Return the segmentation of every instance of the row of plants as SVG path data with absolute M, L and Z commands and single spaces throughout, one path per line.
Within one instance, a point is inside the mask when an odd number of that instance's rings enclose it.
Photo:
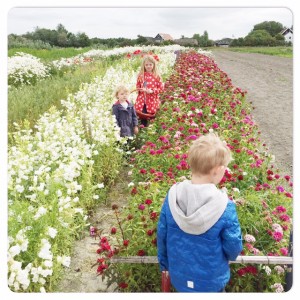
M 8 155 L 8 284 L 10 289 L 17 292 L 48 292 L 53 290 L 62 273 L 63 268 L 68 267 L 70 263 L 73 243 L 89 225 L 88 217 L 92 212 L 93 207 L 100 201 L 104 201 L 108 191 L 118 174 L 121 167 L 123 154 L 122 145 L 127 143 L 126 139 L 120 138 L 119 129 L 114 118 L 111 113 L 111 108 L 114 101 L 112 93 L 116 86 L 121 83 L 131 87 L 135 85 L 138 68 L 141 64 L 140 55 L 129 60 L 125 55 L 117 67 L 110 67 L 103 78 L 97 77 L 91 84 L 83 84 L 80 90 L 75 94 L 71 94 L 62 103 L 65 108 L 64 114 L 54 107 L 42 115 L 32 130 L 27 121 L 22 128 L 15 124 L 17 130 L 13 133 L 15 144 L 9 147 Z M 168 67 L 163 67 L 165 77 L 170 71 L 175 60 L 173 52 L 164 55 L 164 60 Z
M 94 49 L 84 53 L 77 55 L 73 57 L 63 58 L 46 63 L 43 63 L 40 58 L 38 58 L 30 54 L 21 52 L 16 52 L 14 56 L 8 57 L 8 87 L 19 87 L 25 85 L 34 85 L 39 81 L 54 75 L 58 75 L 63 76 L 64 73 L 72 71 L 78 66 L 89 64 L 95 59 L 111 57 L 122 56 L 125 54 L 132 53 L 140 48 L 135 47 L 126 47 L 109 50 L 98 50 Z M 157 51 L 160 53 L 165 52 L 169 52 L 173 50 L 184 49 L 180 46 L 177 45 L 166 47 L 150 46 L 146 46 L 143 51 L 149 52 L 150 51 Z
M 226 190 L 231 200 L 236 203 L 244 240 L 244 248 L 241 255 L 263 255 L 284 256 L 288 255 L 289 238 L 292 227 L 292 183 L 289 175 L 281 176 L 279 171 L 273 165 L 274 156 L 268 153 L 260 138 L 260 132 L 251 114 L 251 107 L 246 101 L 247 92 L 235 87 L 226 73 L 219 69 L 213 59 L 198 52 L 182 53 L 175 66 L 174 71 L 165 84 L 165 90 L 161 97 L 162 105 L 157 117 L 146 130 L 141 131 L 138 137 L 142 147 L 133 153 L 131 161 L 132 170 L 127 174 L 133 178 L 128 186 L 131 194 L 127 208 L 121 208 L 116 204 L 111 205 L 117 219 L 110 232 L 102 233 L 99 239 L 99 247 L 97 251 L 97 273 L 105 278 L 109 285 L 117 282 L 117 290 L 127 292 L 160 292 L 161 278 L 157 264 L 138 264 L 110 263 L 110 258 L 117 256 L 157 256 L 156 229 L 160 210 L 169 188 L 176 182 L 190 178 L 190 172 L 187 160 L 187 153 L 191 142 L 201 135 L 212 131 L 218 133 L 232 151 L 234 157 L 218 187 Z M 288 267 L 277 265 L 246 265 L 234 264 L 231 268 L 232 273 L 231 280 L 225 290 L 232 292 L 282 292 Z

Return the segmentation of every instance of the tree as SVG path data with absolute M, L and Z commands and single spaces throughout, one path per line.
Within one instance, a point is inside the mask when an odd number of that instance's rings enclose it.
M 244 41 L 244 45 L 247 46 L 273 46 L 277 43 L 276 42 L 275 38 L 270 35 L 266 30 L 256 30 L 251 32 L 245 37 Z
M 147 43 L 148 42 L 147 38 L 144 37 L 140 35 L 139 34 L 137 40 L 136 38 L 136 43 L 139 45 L 143 45 Z
M 237 39 L 233 39 L 229 46 L 232 47 L 239 47 L 244 46 L 244 38 L 239 38 Z
M 264 30 L 266 31 L 273 37 L 277 34 L 281 32 L 284 29 L 282 24 L 278 22 L 272 21 L 266 21 L 255 25 L 253 29 L 253 31 L 260 30 Z
M 205 29 L 204 34 L 200 36 L 199 34 L 194 34 L 193 37 L 195 39 L 198 41 L 198 45 L 201 47 L 208 47 L 213 45 L 213 41 L 211 40 L 209 40 L 208 33 Z

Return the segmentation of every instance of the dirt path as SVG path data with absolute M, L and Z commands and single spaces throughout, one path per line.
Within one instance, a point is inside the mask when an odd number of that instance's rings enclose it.
M 277 165 L 281 170 L 287 174 L 292 175 L 293 169 L 293 59 L 253 53 L 241 53 L 218 49 L 217 51 L 213 51 L 213 58 L 220 69 L 228 74 L 232 81 L 233 85 L 247 91 L 248 92 L 247 99 L 254 107 L 252 114 L 261 131 L 261 138 L 267 145 L 271 154 L 275 155 Z
M 83 238 L 75 242 L 74 247 L 74 252 L 71 258 L 71 262 L 70 267 L 66 269 L 57 288 L 56 292 L 63 293 L 85 293 L 108 292 L 112 292 L 116 286 L 112 286 L 108 289 L 106 282 L 102 280 L 101 276 L 97 276 L 97 266 L 91 267 L 96 263 L 97 257 L 96 252 L 98 248 L 99 238 L 95 239 L 90 237 L 88 229 L 87 231 L 83 232 Z M 127 204 L 128 182 L 130 179 L 127 174 L 129 170 L 129 167 L 124 167 L 119 175 L 116 183 L 112 188 L 110 193 L 108 196 L 107 204 L 101 204 L 95 208 L 94 214 L 90 220 L 91 225 L 103 231 L 101 235 L 109 234 L 112 226 L 116 224 L 115 219 L 114 212 L 111 208 L 112 204 L 116 204 L 121 208 Z

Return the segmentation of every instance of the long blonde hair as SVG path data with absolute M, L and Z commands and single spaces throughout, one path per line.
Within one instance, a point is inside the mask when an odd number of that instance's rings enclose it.
M 155 60 L 153 56 L 149 55 L 145 55 L 147 56 L 144 56 L 142 63 L 140 72 L 139 72 L 138 76 L 144 76 L 145 70 L 145 65 L 146 61 L 148 61 L 152 63 L 154 65 L 153 70 L 152 72 L 155 77 L 157 78 L 161 78 L 159 73 L 157 65 L 157 61 Z

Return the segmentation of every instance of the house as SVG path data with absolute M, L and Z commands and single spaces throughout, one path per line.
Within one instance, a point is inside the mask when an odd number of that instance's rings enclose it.
M 220 47 L 229 47 L 229 46 L 232 41 L 232 39 L 230 38 L 224 38 L 221 40 L 215 41 L 215 46 Z
M 176 39 L 175 38 L 174 43 L 182 46 L 198 46 L 198 41 L 196 39 L 190 38 L 182 38 L 180 39 Z
M 280 34 L 284 36 L 285 40 L 285 42 L 289 43 L 288 42 L 294 43 L 293 42 L 293 26 L 290 28 L 286 28 L 281 31 Z
M 173 39 L 171 35 L 162 33 L 158 33 L 155 38 L 154 38 L 156 42 L 169 41 L 173 41 Z

